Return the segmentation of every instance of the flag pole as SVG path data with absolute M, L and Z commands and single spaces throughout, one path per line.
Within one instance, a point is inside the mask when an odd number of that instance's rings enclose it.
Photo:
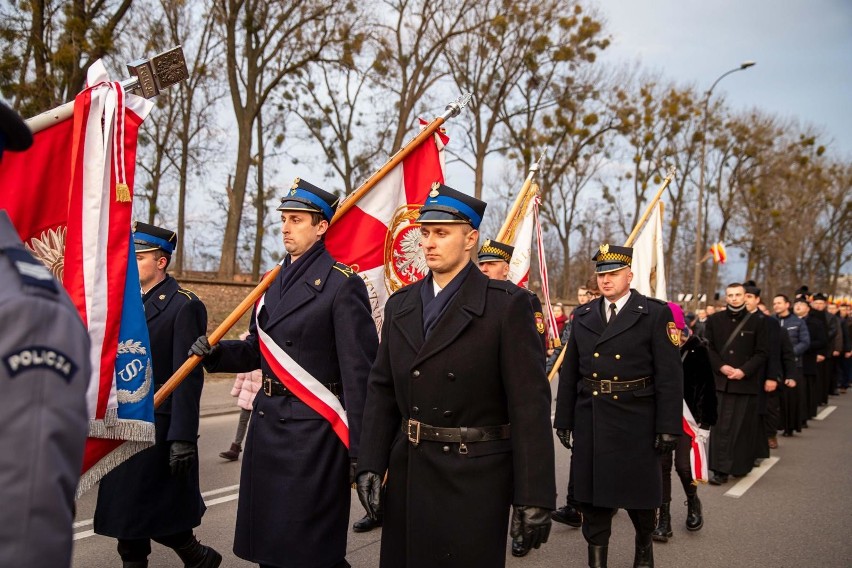
M 641 228 L 650 216 L 657 205 L 661 197 L 663 192 L 671 182 L 674 177 L 676 170 L 674 166 L 669 168 L 668 174 L 652 200 L 649 204 L 644 213 L 628 237 L 624 246 L 630 247 L 636 239 Z M 548 375 L 548 380 L 551 382 L 558 372 L 564 359 L 566 350 L 563 348 Z
M 386 175 L 398 165 L 419 146 L 433 135 L 447 119 L 457 116 L 468 103 L 472 97 L 471 93 L 466 93 L 447 105 L 445 112 L 431 121 L 420 133 L 398 151 L 375 173 L 341 203 L 331 221 L 333 223 L 349 210 L 363 197 Z M 261 297 L 272 283 L 282 268 L 278 263 L 274 268 L 267 273 L 258 284 L 208 337 L 211 346 L 216 345 L 224 336 Z M 203 358 L 192 354 L 155 394 L 153 406 L 157 409 Z
M 537 161 L 530 166 L 529 172 L 513 205 L 509 212 L 505 221 L 497 235 L 496 240 L 502 243 L 512 245 L 515 237 L 515 231 L 520 220 L 526 212 L 527 206 L 535 191 L 530 191 L 534 177 L 544 156 L 543 152 Z

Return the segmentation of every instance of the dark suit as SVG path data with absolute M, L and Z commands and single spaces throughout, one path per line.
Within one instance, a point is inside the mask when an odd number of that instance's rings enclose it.
M 198 465 L 194 465 L 188 476 L 172 476 L 169 465 L 169 448 L 172 441 L 196 442 L 198 437 L 200 397 L 203 385 L 203 370 L 200 366 L 195 368 L 155 412 L 156 444 L 132 457 L 105 476 L 101 481 L 94 521 L 95 533 L 125 539 L 139 539 L 171 535 L 197 527 L 206 508 L 200 495 Z M 158 390 L 187 358 L 187 351 L 197 337 L 206 333 L 207 315 L 205 305 L 191 292 L 181 289 L 177 281 L 167 275 L 165 280 L 155 286 L 143 298 L 150 339 L 154 381 Z
M 490 280 L 475 268 L 467 272 L 455 297 L 425 339 L 421 288 L 433 282 L 427 278 L 396 292 L 387 302 L 380 349 L 370 375 L 359 471 L 388 472 L 380 566 L 384 568 L 431 568 L 435 567 L 496 568 L 504 566 L 509 509 L 511 504 L 555 508 L 553 444 L 549 421 L 550 389 L 544 373 L 544 357 L 539 333 L 529 323 L 533 316 L 528 294 L 509 282 Z M 400 429 L 410 418 L 431 426 L 454 428 L 511 425 L 511 438 L 465 444 L 422 441 L 414 447 Z
M 320 242 L 296 262 L 282 270 L 265 294 L 265 304 L 256 322 L 254 317 L 246 341 L 225 341 L 204 363 L 210 370 L 240 372 L 261 368 L 265 376 L 275 375 L 266 360 L 261 358 L 257 335 L 257 323 L 293 359 L 322 384 L 340 384 L 341 401 L 346 411 L 350 434 L 349 452 L 335 433 L 328 421 L 302 401 L 292 396 L 271 396 L 257 392 L 243 456 L 234 550 L 238 556 L 254 562 L 289 568 L 329 567 L 345 558 L 350 505 L 349 464 L 358 454 L 367 378 L 379 341 L 364 282 L 346 266 L 335 262 Z M 282 283 L 287 270 L 305 270 L 282 296 Z

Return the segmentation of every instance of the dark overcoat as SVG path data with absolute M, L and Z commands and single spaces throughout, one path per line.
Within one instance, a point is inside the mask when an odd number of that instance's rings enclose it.
M 198 463 L 194 465 L 188 475 L 172 476 L 169 465 L 169 448 L 172 441 L 196 442 L 198 438 L 200 400 L 203 384 L 203 369 L 198 365 L 155 412 L 156 442 L 154 446 L 135 455 L 106 475 L 101 481 L 94 521 L 95 533 L 124 539 L 143 538 L 171 535 L 198 526 L 206 508 L 200 493 Z M 158 390 L 187 359 L 187 351 L 198 336 L 206 333 L 207 313 L 204 304 L 191 292 L 181 288 L 176 280 L 168 276 L 143 297 L 150 342 L 154 381 Z
M 717 312 L 708 318 L 707 335 L 709 354 L 715 377 L 717 391 L 735 394 L 751 394 L 756 395 L 763 390 L 763 383 L 766 373 L 766 365 L 770 355 L 767 322 L 763 314 L 755 313 L 750 315 L 744 310 L 735 313 L 728 310 Z M 745 377 L 739 380 L 731 380 L 721 373 L 720 369 L 724 364 L 743 370 Z M 726 347 L 728 339 L 746 316 L 749 318 Z
M 256 332 L 258 322 L 271 338 L 307 372 L 324 384 L 342 383 L 342 402 L 346 411 L 350 434 L 349 452 L 324 418 L 298 399 L 290 396 L 269 397 L 260 391 L 255 398 L 253 415 L 248 430 L 242 466 L 234 545 L 235 555 L 253 562 L 287 568 L 326 568 L 345 558 L 351 494 L 349 479 L 350 457 L 357 458 L 368 373 L 379 341 L 364 282 L 347 266 L 337 263 L 325 250 L 308 265 L 302 277 L 282 297 L 281 284 L 285 268 L 266 292 L 264 306 L 257 321 L 253 318 L 246 341 L 222 341 L 216 357 L 204 363 L 210 370 L 241 372 L 261 368 L 265 376 L 275 376 L 267 363 L 261 359 Z
M 714 377 L 706 345 L 702 338 L 693 334 L 681 347 L 681 356 L 683 363 L 684 389 L 684 400 L 700 426 L 711 426 L 716 424 L 717 418 L 717 401 Z
M 575 501 L 608 508 L 649 509 L 659 507 L 662 501 L 662 479 L 660 458 L 653 448 L 656 433 L 682 435 L 683 372 L 678 345 L 680 332 L 675 328 L 671 312 L 666 303 L 631 290 L 630 298 L 613 322 L 606 324 L 602 309 L 604 298 L 599 298 L 575 310 L 564 364 L 560 372 L 554 428 L 572 430 L 574 440 L 571 467 Z M 588 386 L 582 377 L 598 380 L 629 381 L 651 376 L 654 384 L 638 390 L 605 394 Z
M 380 566 L 384 568 L 498 568 L 504 566 L 510 504 L 555 508 L 553 439 L 550 427 L 550 389 L 544 373 L 544 357 L 539 333 L 530 323 L 533 316 L 528 294 L 509 282 L 491 280 L 474 268 L 465 276 L 460 289 L 425 340 L 420 289 L 432 279 L 425 279 L 398 291 L 387 301 L 380 350 L 370 375 L 359 471 L 388 472 Z M 511 424 L 511 439 L 466 444 L 423 441 L 414 447 L 400 429 L 410 418 L 435 427 L 479 427 Z

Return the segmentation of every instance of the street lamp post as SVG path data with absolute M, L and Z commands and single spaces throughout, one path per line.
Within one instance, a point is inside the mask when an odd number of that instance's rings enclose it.
M 755 61 L 745 61 L 737 67 L 722 74 L 715 80 L 705 94 L 703 105 L 703 121 L 699 187 L 698 194 L 695 257 L 693 288 L 693 305 L 696 310 L 699 304 L 699 294 L 703 253 L 702 239 L 703 220 L 702 216 L 705 185 L 705 173 L 706 143 L 708 123 L 709 101 L 713 90 L 720 81 L 729 74 L 747 69 L 755 65 Z

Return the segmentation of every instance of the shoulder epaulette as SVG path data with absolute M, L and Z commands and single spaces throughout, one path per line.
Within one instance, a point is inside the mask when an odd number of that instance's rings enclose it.
M 353 269 L 349 266 L 340 262 L 336 262 L 332 267 L 337 270 L 343 274 L 347 278 L 354 274 Z
M 648 296 L 645 297 L 650 301 L 652 301 L 662 305 L 668 306 L 668 304 L 666 301 L 656 298 Z
M 182 289 L 178 289 L 178 293 L 179 293 L 185 296 L 191 300 L 195 300 L 199 298 L 198 297 L 195 293 L 190 290 L 185 289 L 181 288 Z
M 508 281 L 503 281 L 499 280 L 489 279 L 488 283 L 488 287 L 498 289 L 506 292 L 511 295 L 517 292 L 520 288 L 516 285 Z

